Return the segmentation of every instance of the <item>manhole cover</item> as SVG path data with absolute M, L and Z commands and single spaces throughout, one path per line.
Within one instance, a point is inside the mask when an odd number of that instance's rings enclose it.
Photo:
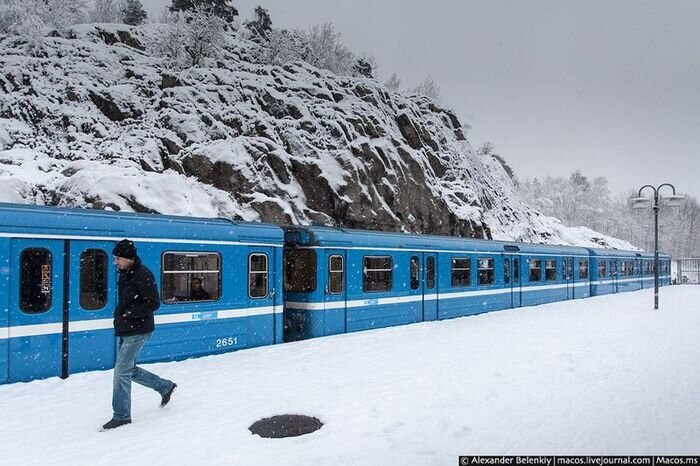
M 262 419 L 252 424 L 249 429 L 252 433 L 267 438 L 282 438 L 299 436 L 314 432 L 322 427 L 323 423 L 318 418 L 301 415 L 291 415 L 280 415 Z

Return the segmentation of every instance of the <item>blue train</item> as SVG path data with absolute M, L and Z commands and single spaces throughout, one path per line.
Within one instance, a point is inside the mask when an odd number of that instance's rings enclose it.
M 169 361 L 334 334 L 469 315 L 504 309 L 653 287 L 653 255 L 645 253 L 338 229 L 323 227 L 285 227 L 269 224 L 146 214 L 137 214 L 0 203 L 0 384 L 113 368 L 117 345 L 112 328 L 112 315 L 116 301 L 116 271 L 110 255 L 115 243 L 124 238 L 134 239 L 143 262 L 153 271 L 158 281 L 162 304 L 156 315 L 157 330 L 142 351 L 139 362 Z M 670 284 L 670 257 L 663 255 L 659 264 L 663 285 Z M 206 292 L 193 295 L 194 281 Z

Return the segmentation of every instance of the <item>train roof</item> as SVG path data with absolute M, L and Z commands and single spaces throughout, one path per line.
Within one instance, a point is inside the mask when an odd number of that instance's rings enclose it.
M 492 252 L 497 251 L 511 253 L 588 255 L 588 249 L 583 247 L 536 244 L 441 236 L 388 232 L 346 229 L 318 226 L 292 227 L 284 227 L 287 232 L 287 241 L 303 246 L 316 246 L 346 248 L 381 248 L 390 249 L 476 251 Z
M 220 218 L 201 218 L 145 213 L 117 212 L 76 208 L 54 207 L 5 203 L 0 203 L 0 236 L 11 236 L 18 235 L 51 238 L 77 237 L 129 239 L 149 239 L 200 240 L 204 241 L 284 244 L 284 231 L 278 225 L 255 222 L 236 221 Z

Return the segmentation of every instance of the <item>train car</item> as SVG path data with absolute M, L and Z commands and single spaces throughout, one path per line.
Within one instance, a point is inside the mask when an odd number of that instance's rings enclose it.
M 142 351 L 139 362 L 166 361 L 276 343 L 283 341 L 283 304 L 282 273 L 283 230 L 275 225 L 170 216 L 33 206 L 0 203 L 0 384 L 56 376 L 67 377 L 70 373 L 114 367 L 116 343 L 112 326 L 112 315 L 116 302 L 117 270 L 112 264 L 112 249 L 119 240 L 128 238 L 134 241 L 143 262 L 155 275 L 162 303 L 156 314 L 156 331 Z M 205 292 L 194 298 L 191 291 L 198 280 Z
M 590 296 L 589 269 L 589 252 L 586 248 L 553 246 L 431 236 L 350 230 L 322 227 L 286 227 L 285 272 L 285 319 L 287 340 L 295 340 L 389 326 L 457 317 L 498 310 Z
M 654 286 L 654 257 L 652 253 L 641 252 L 597 249 L 590 249 L 591 261 L 591 292 L 593 296 L 629 291 L 633 291 Z M 670 284 L 670 256 L 661 253 L 659 257 L 660 265 L 660 273 L 659 286 Z

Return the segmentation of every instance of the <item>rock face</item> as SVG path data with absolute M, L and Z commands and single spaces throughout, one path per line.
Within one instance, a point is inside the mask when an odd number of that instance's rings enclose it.
M 259 45 L 232 37 L 225 56 L 209 67 L 176 72 L 165 68 L 160 60 L 143 50 L 152 29 L 125 26 L 85 25 L 76 29 L 74 39 L 46 38 L 42 46 L 33 48 L 17 37 L 0 37 L 0 182 L 0 200 L 258 220 L 280 223 L 313 223 L 360 228 L 562 243 L 556 222 L 539 216 L 515 196 L 512 182 L 496 159 L 475 154 L 455 113 L 428 98 L 391 92 L 378 81 L 335 75 L 300 62 L 279 67 L 255 63 Z

